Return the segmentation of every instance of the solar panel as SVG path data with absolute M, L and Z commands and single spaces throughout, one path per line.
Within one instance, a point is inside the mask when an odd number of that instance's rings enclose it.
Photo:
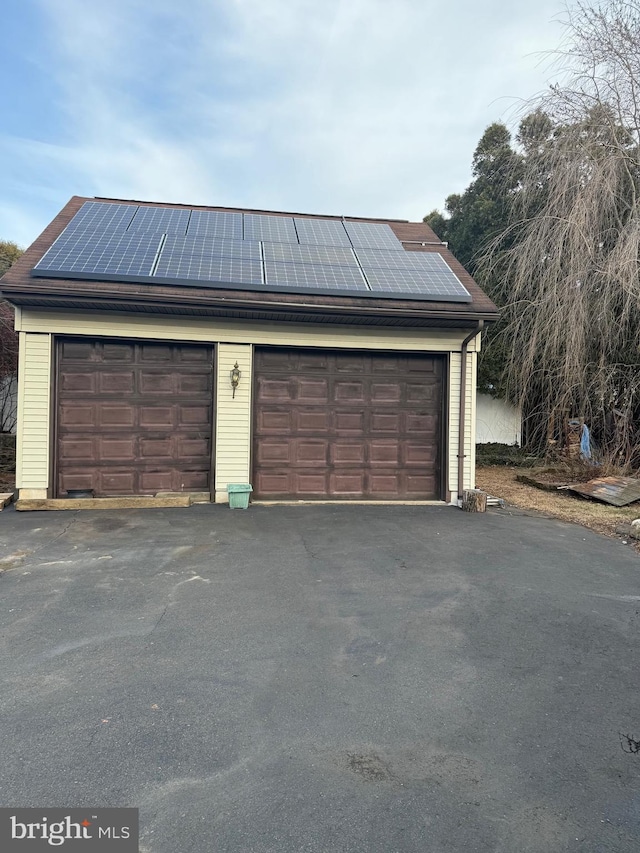
M 243 214 L 217 211 L 192 210 L 186 235 L 206 235 L 215 238 L 242 240 L 243 236 Z
M 164 259 L 175 256 L 203 256 L 214 255 L 223 257 L 251 259 L 261 261 L 260 242 L 214 238 L 203 235 L 167 235 L 162 251 L 161 257 Z
M 395 235 L 389 225 L 377 223 L 344 221 L 344 226 L 354 248 L 386 249 L 404 251 L 402 244 Z
M 299 241 L 303 244 L 351 247 L 351 243 L 341 220 L 314 219 L 295 217 L 294 221 Z
M 421 251 L 395 251 L 367 249 L 356 249 L 355 252 L 360 263 L 363 267 L 369 267 L 379 269 L 409 269 L 431 271 L 440 271 L 443 264 L 449 269 L 441 255 L 437 252 Z
M 256 214 L 244 214 L 244 239 L 272 242 L 298 243 L 293 217 Z
M 415 299 L 454 302 L 471 302 L 471 296 L 440 255 L 432 253 L 423 256 L 430 259 L 428 268 L 418 269 L 390 269 L 376 268 L 366 265 L 363 269 L 373 294 L 384 296 L 402 296 Z
M 82 230 L 91 232 L 100 231 L 125 231 L 137 210 L 138 205 L 96 202 L 85 202 L 66 227 L 67 232 Z
M 283 243 L 264 243 L 264 259 L 270 261 L 303 264 L 331 265 L 349 267 L 359 267 L 352 248 L 329 246 L 299 245 Z
M 265 285 L 295 290 L 312 290 L 317 292 L 354 291 L 368 292 L 367 284 L 358 268 L 322 265 L 281 263 L 265 260 Z
M 129 226 L 129 230 L 150 233 L 166 233 L 185 234 L 189 223 L 191 211 L 187 209 L 140 206 Z
M 149 277 L 161 243 L 161 237 L 157 235 L 107 232 L 103 234 L 80 232 L 63 233 L 33 269 L 34 274 L 54 277 L 95 277 L 99 275 Z
M 184 255 L 164 258 L 164 252 L 157 265 L 153 279 L 162 279 L 172 283 L 180 284 L 190 282 L 207 283 L 211 286 L 229 283 L 248 285 L 262 285 L 262 265 L 260 261 L 240 257 L 230 258 L 215 255 L 203 256 Z

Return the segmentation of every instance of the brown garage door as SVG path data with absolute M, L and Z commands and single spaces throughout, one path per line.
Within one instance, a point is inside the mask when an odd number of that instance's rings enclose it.
M 266 348 L 255 350 L 256 393 L 255 398 L 253 485 L 256 498 L 341 499 L 432 499 L 441 497 L 440 475 L 443 359 L 419 355 Z
M 207 491 L 210 483 L 212 423 L 213 353 L 212 347 L 144 342 L 90 341 L 79 339 L 62 339 L 58 343 L 56 466 L 58 495 L 64 496 L 67 489 L 92 488 L 98 496 L 152 494 L 158 491 Z

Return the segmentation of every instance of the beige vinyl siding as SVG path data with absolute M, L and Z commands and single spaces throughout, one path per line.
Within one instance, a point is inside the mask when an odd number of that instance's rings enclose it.
M 226 502 L 228 498 L 226 488 L 229 483 L 250 483 L 251 421 L 252 358 L 253 352 L 252 345 L 220 343 L 217 348 L 217 381 L 216 396 L 217 400 L 216 425 L 215 502 Z M 230 374 L 236 362 L 242 374 L 234 398 L 230 380 Z
M 453 501 L 457 500 L 458 482 L 458 453 L 460 400 L 461 352 L 451 352 L 450 360 L 449 405 L 448 470 L 449 487 Z M 464 488 L 473 488 L 475 484 L 475 432 L 476 362 L 477 356 L 475 352 L 468 352 L 467 359 L 466 398 L 466 416 L 464 454 Z
M 212 318 L 192 318 L 149 316 L 101 312 L 61 312 L 23 309 L 21 323 L 23 331 L 43 332 L 67 335 L 85 335 L 99 337 L 115 336 L 131 339 L 150 339 L 211 342 L 222 341 L 241 344 L 299 346 L 330 348 L 381 349 L 439 352 L 458 350 L 468 331 L 453 329 L 449 330 L 355 326 L 341 326 L 329 324 L 268 323 L 253 321 L 229 321 Z
M 18 406 L 16 486 L 21 489 L 33 489 L 44 490 L 43 498 L 49 486 L 50 408 L 50 398 L 52 359 L 52 338 L 50 334 L 38 334 L 21 332 L 19 336 Z

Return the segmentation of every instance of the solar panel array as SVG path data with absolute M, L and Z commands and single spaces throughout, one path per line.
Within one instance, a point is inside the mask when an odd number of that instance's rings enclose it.
M 33 276 L 103 280 L 117 280 L 218 288 L 228 287 L 291 292 L 338 294 L 470 303 L 470 295 L 439 252 L 406 251 L 389 225 L 382 223 L 165 207 L 93 201 L 86 202 L 31 272 Z

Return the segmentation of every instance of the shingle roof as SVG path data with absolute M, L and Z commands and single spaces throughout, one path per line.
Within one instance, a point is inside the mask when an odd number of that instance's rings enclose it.
M 75 196 L 70 201 L 2 279 L 2 294 L 14 304 L 141 310 L 171 310 L 177 313 L 228 313 L 232 310 L 240 312 L 238 316 L 247 316 L 247 310 L 273 316 L 274 312 L 308 314 L 307 319 L 321 319 L 358 314 L 363 318 L 388 317 L 423 319 L 425 325 L 459 325 L 477 318 L 496 319 L 497 308 L 426 223 L 385 219 L 371 219 L 286 212 L 146 202 L 116 199 L 97 200 L 155 207 L 243 213 L 257 213 L 281 216 L 388 224 L 406 251 L 435 252 L 441 255 L 471 295 L 471 303 L 442 302 L 321 294 L 271 292 L 191 286 L 187 288 L 172 285 L 111 281 L 94 281 L 58 278 L 35 278 L 30 275 L 32 269 L 85 202 L 95 200 Z

